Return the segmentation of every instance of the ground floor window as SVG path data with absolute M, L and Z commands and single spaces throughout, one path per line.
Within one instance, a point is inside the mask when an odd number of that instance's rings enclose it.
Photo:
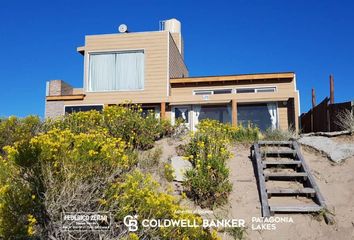
M 238 105 L 237 110 L 237 115 L 238 123 L 246 127 L 249 125 L 258 127 L 262 131 L 269 129 L 274 129 L 278 127 L 277 114 L 277 105 L 274 103 L 265 103 L 263 104 Z
M 102 111 L 103 107 L 103 105 L 82 105 L 78 106 L 65 106 L 65 111 L 66 115 L 67 113 L 69 114 L 74 112 L 89 111 L 91 110 Z
M 185 123 L 189 123 L 189 116 L 190 108 L 188 107 L 175 107 L 174 109 L 175 119 L 182 119 Z
M 208 119 L 217 120 L 222 123 L 231 123 L 231 108 L 230 106 L 216 105 L 213 106 L 209 105 L 201 105 L 200 108 L 198 116 L 198 121 L 200 121 L 204 119 Z
M 142 105 L 141 108 L 142 108 L 142 112 L 141 113 L 142 117 L 146 118 L 149 114 L 150 113 L 154 113 L 155 117 L 158 118 L 159 118 L 160 114 L 160 108 L 157 106 L 146 106 Z

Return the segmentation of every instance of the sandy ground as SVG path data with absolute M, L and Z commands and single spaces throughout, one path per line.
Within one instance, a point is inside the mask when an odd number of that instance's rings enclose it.
M 302 147 L 302 152 L 317 182 L 330 210 L 335 213 L 335 225 L 327 225 L 323 219 L 319 219 L 309 214 L 277 214 L 274 216 L 285 217 L 291 217 L 294 223 L 280 223 L 276 224 L 276 230 L 253 230 L 253 228 L 259 227 L 259 223 L 252 223 L 252 217 L 261 217 L 260 203 L 255 175 L 251 160 L 249 158 L 249 154 L 250 145 L 236 145 L 232 150 L 235 156 L 230 160 L 231 178 L 234 185 L 234 189 L 231 195 L 230 200 L 231 209 L 230 210 L 231 216 L 235 218 L 245 218 L 247 226 L 247 232 L 246 239 L 350 239 L 354 239 L 354 157 L 349 158 L 343 164 L 334 164 L 321 154 L 312 149 Z M 352 142 L 354 138 L 339 138 L 337 142 Z
M 229 204 L 206 214 L 207 217 L 212 215 L 224 218 L 230 218 L 245 219 L 247 228 L 246 231 L 245 239 L 294 239 L 298 240 L 307 239 L 354 239 L 354 157 L 349 158 L 340 164 L 333 164 L 327 157 L 316 151 L 307 147 L 301 147 L 305 159 L 326 201 L 329 210 L 335 214 L 334 218 L 336 222 L 334 225 L 327 225 L 323 218 L 309 214 L 276 214 L 275 217 L 291 217 L 294 223 L 279 223 L 275 225 L 276 230 L 258 230 L 252 229 L 261 226 L 257 223 L 252 223 L 252 217 L 261 217 L 260 203 L 256 180 L 252 163 L 250 159 L 250 144 L 237 144 L 231 147 L 234 156 L 229 162 L 231 173 L 230 178 L 233 183 L 233 191 L 230 196 Z M 187 141 L 178 141 L 170 139 L 163 139 L 156 143 L 164 150 L 161 159 L 164 163 L 172 156 L 176 155 L 176 146 Z M 186 199 L 183 203 L 190 209 L 195 211 L 208 212 L 208 209 L 201 209 Z M 341 143 L 354 143 L 354 137 L 337 137 L 331 139 Z M 229 236 L 222 234 L 222 239 L 234 239 Z M 302 198 L 289 200 L 302 201 Z M 277 199 L 272 199 L 272 201 L 277 201 Z

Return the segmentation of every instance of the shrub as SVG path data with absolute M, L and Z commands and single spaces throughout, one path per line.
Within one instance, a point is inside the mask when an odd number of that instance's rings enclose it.
M 0 119 L 0 153 L 3 153 L 3 147 L 8 145 L 12 145 L 14 142 L 26 139 L 29 139 L 37 134 L 41 129 L 41 122 L 39 118 L 35 116 L 29 116 L 25 118 L 18 118 L 13 116 L 6 119 Z
M 297 134 L 296 131 L 290 128 L 288 130 L 276 129 L 272 129 L 268 128 L 264 133 L 263 138 L 264 140 L 273 141 L 288 141 L 288 140 L 297 138 Z
M 174 172 L 174 170 L 171 164 L 167 163 L 165 163 L 164 166 L 164 175 L 165 179 L 169 182 L 172 182 L 173 181 L 175 177 Z
M 28 141 L 17 142 L 11 147 L 4 148 L 8 154 L 8 158 L 3 161 L 4 168 L 0 172 L 0 185 L 10 185 L 0 197 L 1 206 L 0 219 L 0 237 L 32 235 L 47 239 L 49 235 L 58 238 L 66 238 L 64 233 L 60 232 L 61 212 L 92 211 L 98 211 L 98 200 L 102 195 L 102 190 L 121 173 L 129 171 L 130 167 L 136 163 L 135 156 L 121 139 L 112 138 L 101 132 L 96 132 L 75 134 L 68 130 L 54 129 L 45 134 L 41 134 Z M 10 211 L 13 217 L 8 217 Z M 17 227 L 8 227 L 13 225 Z
M 49 119 L 44 123 L 44 131 L 48 131 L 55 128 L 62 130 L 68 129 L 75 133 L 86 133 L 92 131 L 106 131 L 110 136 L 123 139 L 132 148 L 144 150 L 151 148 L 156 140 L 165 135 L 171 135 L 175 132 L 176 128 L 169 123 L 169 121 L 156 118 L 154 113 L 150 112 L 145 116 L 142 115 L 142 109 L 140 105 L 130 104 L 121 104 L 123 105 L 105 107 L 101 113 L 95 110 L 84 112 L 78 112 L 66 115 L 55 120 Z
M 254 128 L 250 126 L 246 128 L 241 125 L 235 127 L 228 124 L 224 124 L 219 122 L 215 120 L 202 120 L 198 125 L 199 132 L 200 131 L 208 132 L 216 137 L 226 139 L 230 141 L 245 142 L 250 142 L 258 140 L 260 136 L 260 132 L 258 128 Z
M 160 186 L 152 177 L 151 175 L 146 175 L 137 170 L 136 170 L 118 179 L 118 181 L 112 184 L 106 193 L 105 200 L 107 210 L 111 211 L 115 210 L 115 222 L 121 222 L 126 215 L 136 216 L 139 223 L 144 219 L 187 219 L 193 222 L 194 220 L 201 225 L 202 218 L 190 213 L 183 213 L 183 209 L 178 203 L 175 197 L 159 190 Z M 130 235 L 131 239 L 137 239 L 136 236 L 138 236 L 142 239 L 204 239 L 217 239 L 212 237 L 209 231 L 200 227 L 189 227 L 185 228 L 181 227 L 174 227 L 161 228 L 139 228 L 138 232 L 134 233 L 134 238 Z
M 212 207 L 223 204 L 227 202 L 228 196 L 232 189 L 232 185 L 229 180 L 229 170 L 226 163 L 230 156 L 227 146 L 230 137 L 229 132 L 229 128 L 216 121 L 210 120 L 202 121 L 198 127 L 198 131 L 193 135 L 187 147 L 187 157 L 194 167 L 186 171 L 185 175 L 186 180 L 183 184 L 185 190 L 188 196 L 192 198 L 197 203 L 203 207 Z
M 62 130 L 69 129 L 73 133 L 84 133 L 96 130 L 102 129 L 102 114 L 94 109 L 90 111 L 82 112 L 75 112 L 71 114 L 67 114 L 64 116 L 54 119 L 49 118 L 44 122 L 44 126 L 43 128 L 45 132 L 54 129 L 58 129 Z
M 337 118 L 335 122 L 336 126 L 337 125 L 344 130 L 351 131 L 349 132 L 354 132 L 354 113 L 347 109 L 346 109 L 342 111 L 338 113 L 339 114 L 335 117 Z

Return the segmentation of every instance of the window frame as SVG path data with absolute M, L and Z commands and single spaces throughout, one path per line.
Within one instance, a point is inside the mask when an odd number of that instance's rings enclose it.
M 193 91 L 193 95 L 203 96 L 204 95 L 218 95 L 229 94 L 233 94 L 233 88 L 219 88 L 214 89 L 194 89 Z M 222 90 L 227 91 L 225 90 L 230 90 L 230 93 L 219 93 L 215 94 L 215 91 L 220 91 Z M 196 94 L 199 93 L 203 93 L 201 92 L 205 92 L 205 94 Z M 208 92 L 210 93 L 207 93 Z
M 86 92 L 93 93 L 97 93 L 118 92 L 140 92 L 145 90 L 146 63 L 146 59 L 145 54 L 146 53 L 145 48 L 137 48 L 135 49 L 129 49 L 109 50 L 103 50 L 95 51 L 97 50 L 89 51 L 85 52 L 85 58 L 84 62 L 85 68 L 84 74 L 85 74 L 84 88 Z M 133 53 L 134 52 L 142 52 L 144 57 L 143 56 L 144 66 L 143 70 L 144 72 L 144 87 L 141 89 L 133 89 L 109 90 L 91 91 L 89 90 L 90 76 L 90 56 L 93 55 L 104 54 L 125 53 L 129 53 L 129 52 Z
M 102 106 L 102 111 L 104 107 L 104 104 L 70 104 L 68 105 L 64 105 L 63 108 L 63 113 L 65 116 L 66 112 L 66 107 L 78 107 L 82 106 L 80 107 L 89 106 Z M 70 114 L 72 113 L 67 113 Z

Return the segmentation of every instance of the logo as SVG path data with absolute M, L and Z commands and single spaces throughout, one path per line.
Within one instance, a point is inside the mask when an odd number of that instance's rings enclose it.
M 135 216 L 128 215 L 124 217 L 123 222 L 126 227 L 128 227 L 128 230 L 132 232 L 134 232 L 138 230 L 138 222 L 136 218 L 137 218 L 136 214 Z

